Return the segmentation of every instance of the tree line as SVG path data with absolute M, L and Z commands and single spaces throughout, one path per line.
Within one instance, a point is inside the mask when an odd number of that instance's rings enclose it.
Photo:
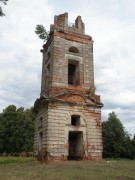
M 14 153 L 25 152 L 29 152 L 33 151 L 33 146 L 34 128 L 34 123 L 35 115 L 33 109 L 34 108 L 26 109 L 26 110 L 22 107 L 18 108 L 17 109 L 15 105 L 10 105 L 4 109 L 2 113 L 0 113 L 0 153 Z
M 18 108 L 14 105 L 10 105 L 4 109 L 2 113 L 0 113 L 0 153 L 16 153 L 27 152 L 31 152 L 33 151 L 34 131 L 34 124 L 35 114 L 32 107 L 26 110 L 22 107 Z M 126 132 L 124 127 L 120 120 L 115 113 L 116 112 L 111 112 L 110 114 L 109 112 L 108 120 L 102 122 L 103 140 L 103 157 L 106 158 L 124 158 L 135 159 L 135 134 L 133 138 L 132 139 L 128 132 Z
M 115 113 L 116 112 L 111 112 L 110 114 L 109 112 L 108 120 L 102 122 L 103 140 L 103 157 L 106 158 L 124 158 L 135 159 L 135 134 L 133 138 L 131 138 L 130 134 L 126 131 L 123 125 L 120 120 Z

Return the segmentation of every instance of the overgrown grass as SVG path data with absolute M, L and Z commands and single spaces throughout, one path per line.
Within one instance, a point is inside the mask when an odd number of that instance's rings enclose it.
M 131 160 L 112 160 L 108 161 L 104 160 L 102 161 L 67 161 L 63 162 L 47 163 L 48 164 L 38 162 L 36 161 L 28 162 L 24 163 L 0 164 L 0 180 L 134 180 L 135 178 L 135 161 Z
M 11 156 L 9 157 L 0 157 L 0 164 L 4 164 L 17 163 L 23 163 L 30 162 L 34 161 L 34 157 L 28 157 L 30 158 L 24 157 L 15 157 Z

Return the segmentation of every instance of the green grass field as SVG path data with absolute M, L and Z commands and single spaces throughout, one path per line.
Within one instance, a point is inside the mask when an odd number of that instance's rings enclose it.
M 63 162 L 47 163 L 48 164 L 38 162 L 36 161 L 32 158 L 22 158 L 18 159 L 16 158 L 12 158 L 15 160 L 10 160 L 12 159 L 11 157 L 3 159 L 4 158 L 0 157 L 0 180 L 134 180 L 135 178 L 135 161 L 127 160 L 112 160 L 108 162 L 104 160 L 100 161 L 67 161 Z

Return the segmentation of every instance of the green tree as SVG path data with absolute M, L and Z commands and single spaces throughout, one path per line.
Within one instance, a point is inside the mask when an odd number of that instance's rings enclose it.
M 135 161 L 135 133 L 134 136 L 131 142 L 132 142 L 132 159 L 134 159 Z
M 23 146 L 23 151 L 27 152 L 29 151 L 33 151 L 33 147 L 34 133 L 34 126 L 35 114 L 32 106 L 30 109 L 26 109 L 25 112 L 25 140 Z
M 9 106 L 2 111 L 4 112 L 0 114 L 0 152 L 2 153 L 4 152 L 9 153 L 27 151 L 32 151 L 33 147 L 34 126 L 34 113 L 32 108 L 26 110 L 25 111 L 23 107 L 21 107 L 17 109 L 15 105 L 11 105 Z
M 49 36 L 49 32 L 47 31 L 46 30 L 43 25 L 36 25 L 35 33 L 37 34 L 40 39 L 44 40 L 44 42 L 48 40 Z
M 119 119 L 115 113 L 116 112 L 112 112 L 108 114 L 110 115 L 109 116 L 107 121 L 103 121 L 102 123 L 103 135 L 103 157 L 120 158 L 132 158 L 132 148 L 130 136 L 125 130 L 125 129 Z
M 2 10 L 1 5 L 0 7 L 0 16 L 4 16 L 5 15 Z M 5 5 L 6 5 L 8 0 L 0 0 L 0 2 L 4 4 Z

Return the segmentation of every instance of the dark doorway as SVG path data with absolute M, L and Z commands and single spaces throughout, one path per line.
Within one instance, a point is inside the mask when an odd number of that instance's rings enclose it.
M 68 159 L 71 160 L 80 160 L 82 159 L 84 154 L 83 143 L 83 132 L 73 131 L 69 131 L 69 154 Z

